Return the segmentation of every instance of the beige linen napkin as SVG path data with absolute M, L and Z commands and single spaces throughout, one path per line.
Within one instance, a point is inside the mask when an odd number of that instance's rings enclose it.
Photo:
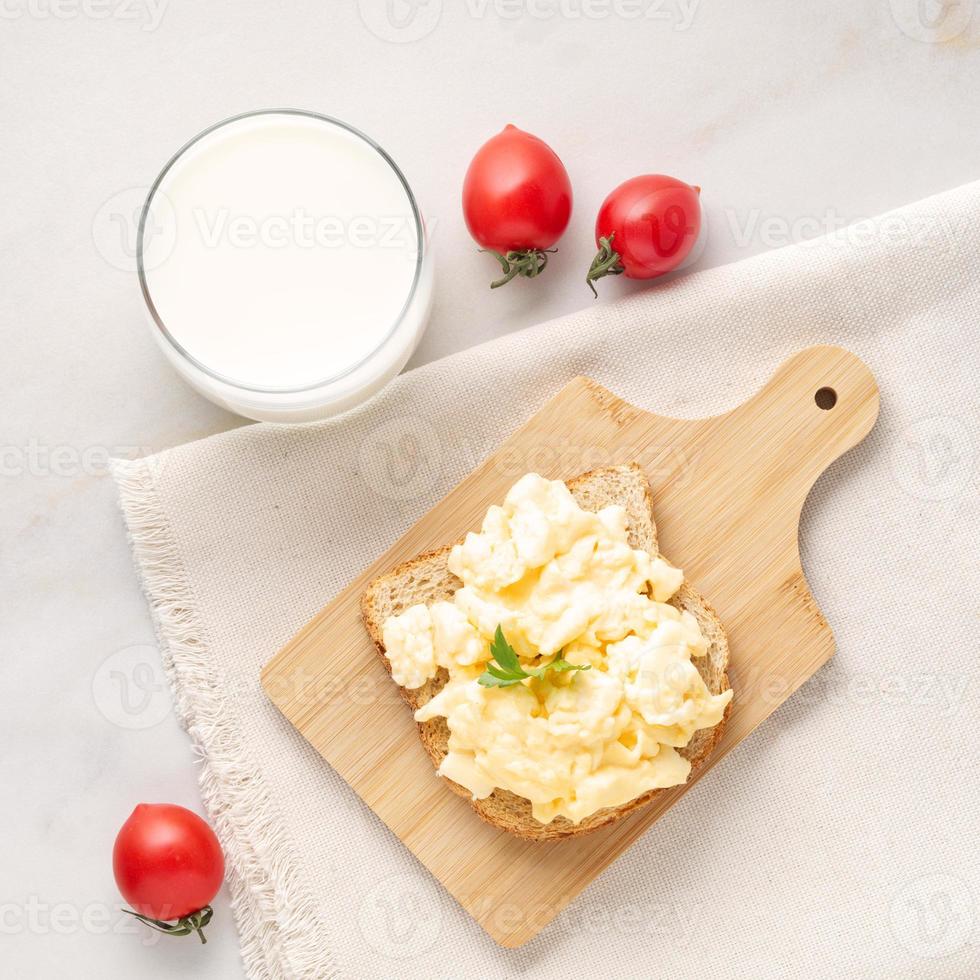
M 980 341 L 980 182 L 819 240 L 695 274 L 484 345 L 403 375 L 370 404 L 342 418 L 312 427 L 249 426 L 143 460 L 115 464 L 122 504 L 180 714 L 203 757 L 203 798 L 224 845 L 246 968 L 251 977 L 783 977 L 964 977 L 980 975 L 980 871 L 977 731 L 980 720 L 980 493 L 978 487 Z M 497 948 L 266 700 L 259 686 L 259 668 L 316 611 L 573 375 L 586 374 L 638 405 L 666 414 L 697 416 L 720 412 L 748 398 L 788 354 L 819 341 L 842 344 L 866 359 L 880 383 L 883 411 L 871 436 L 820 479 L 805 508 L 800 538 L 805 572 L 838 641 L 837 657 L 719 766 L 530 944 L 514 952 Z

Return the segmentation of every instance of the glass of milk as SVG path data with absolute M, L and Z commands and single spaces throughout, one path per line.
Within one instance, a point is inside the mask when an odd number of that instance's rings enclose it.
M 149 192 L 139 223 L 138 274 L 155 338 L 172 364 L 202 395 L 238 414 L 264 421 L 305 422 L 337 414 L 369 398 L 402 369 L 424 330 L 432 295 L 431 259 L 418 206 L 402 173 L 381 147 L 347 124 L 321 115 L 297 110 L 266 110 L 233 117 L 196 136 L 169 161 Z

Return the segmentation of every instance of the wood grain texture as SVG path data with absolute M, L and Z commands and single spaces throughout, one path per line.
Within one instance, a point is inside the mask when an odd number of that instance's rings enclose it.
M 359 618 L 359 597 L 370 580 L 416 554 L 451 542 L 479 526 L 490 503 L 499 502 L 518 477 L 532 469 L 550 478 L 568 478 L 599 465 L 638 461 L 650 479 L 661 549 L 716 609 L 730 637 L 734 705 L 725 735 L 701 777 L 833 655 L 834 639 L 809 591 L 800 566 L 797 537 L 800 512 L 810 488 L 826 467 L 870 432 L 878 413 L 878 390 L 871 372 L 857 357 L 838 347 L 809 347 L 785 362 L 759 394 L 727 414 L 698 421 L 659 417 L 629 405 L 587 378 L 573 380 L 307 625 L 263 668 L 262 684 L 276 706 L 497 942 L 512 948 L 528 941 L 698 779 L 616 824 L 579 838 L 544 843 L 523 841 L 482 822 L 468 805 L 442 785 L 419 741 L 413 719 L 380 662 Z M 820 409 L 814 397 L 822 387 L 835 391 L 835 407 Z

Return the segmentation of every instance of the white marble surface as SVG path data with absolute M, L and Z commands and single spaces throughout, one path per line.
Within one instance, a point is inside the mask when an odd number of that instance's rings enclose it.
M 145 329 L 132 267 L 132 212 L 160 165 L 185 139 L 217 119 L 254 107 L 289 105 L 315 109 L 350 120 L 385 144 L 407 173 L 434 230 L 438 285 L 432 324 L 413 362 L 432 359 L 591 302 L 581 277 L 592 252 L 590 234 L 596 206 L 612 184 L 637 172 L 666 171 L 703 186 L 709 227 L 700 265 L 727 263 L 975 178 L 980 149 L 980 14 L 969 0 L 948 6 L 915 0 L 819 4 L 541 0 L 395 3 L 406 27 L 386 19 L 384 1 L 272 4 L 258 0 L 3 0 L 0 7 L 0 303 L 4 380 L 0 404 L 0 586 L 5 677 L 0 698 L 0 834 L 5 843 L 0 885 L 0 953 L 4 976 L 147 977 L 242 975 L 226 896 L 219 897 L 209 946 L 148 935 L 125 923 L 111 876 L 110 853 L 115 832 L 137 801 L 172 801 L 199 808 L 194 758 L 154 672 L 153 630 L 136 581 L 105 464 L 106 456 L 148 453 L 241 424 L 189 391 L 166 365 Z M 490 260 L 477 254 L 464 233 L 457 199 L 462 172 L 475 146 L 510 120 L 548 139 L 565 159 L 578 195 L 571 228 L 547 277 L 489 293 Z M 609 280 L 602 290 L 610 298 L 635 285 Z

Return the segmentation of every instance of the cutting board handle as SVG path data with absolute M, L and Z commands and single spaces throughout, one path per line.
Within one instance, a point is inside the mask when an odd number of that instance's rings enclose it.
M 807 348 L 787 359 L 756 395 L 732 411 L 711 421 L 727 430 L 745 435 L 740 444 L 755 458 L 740 460 L 740 474 L 780 488 L 782 499 L 792 501 L 799 511 L 818 476 L 836 459 L 859 443 L 872 429 L 879 411 L 879 389 L 868 366 L 853 353 L 837 346 L 824 345 Z

